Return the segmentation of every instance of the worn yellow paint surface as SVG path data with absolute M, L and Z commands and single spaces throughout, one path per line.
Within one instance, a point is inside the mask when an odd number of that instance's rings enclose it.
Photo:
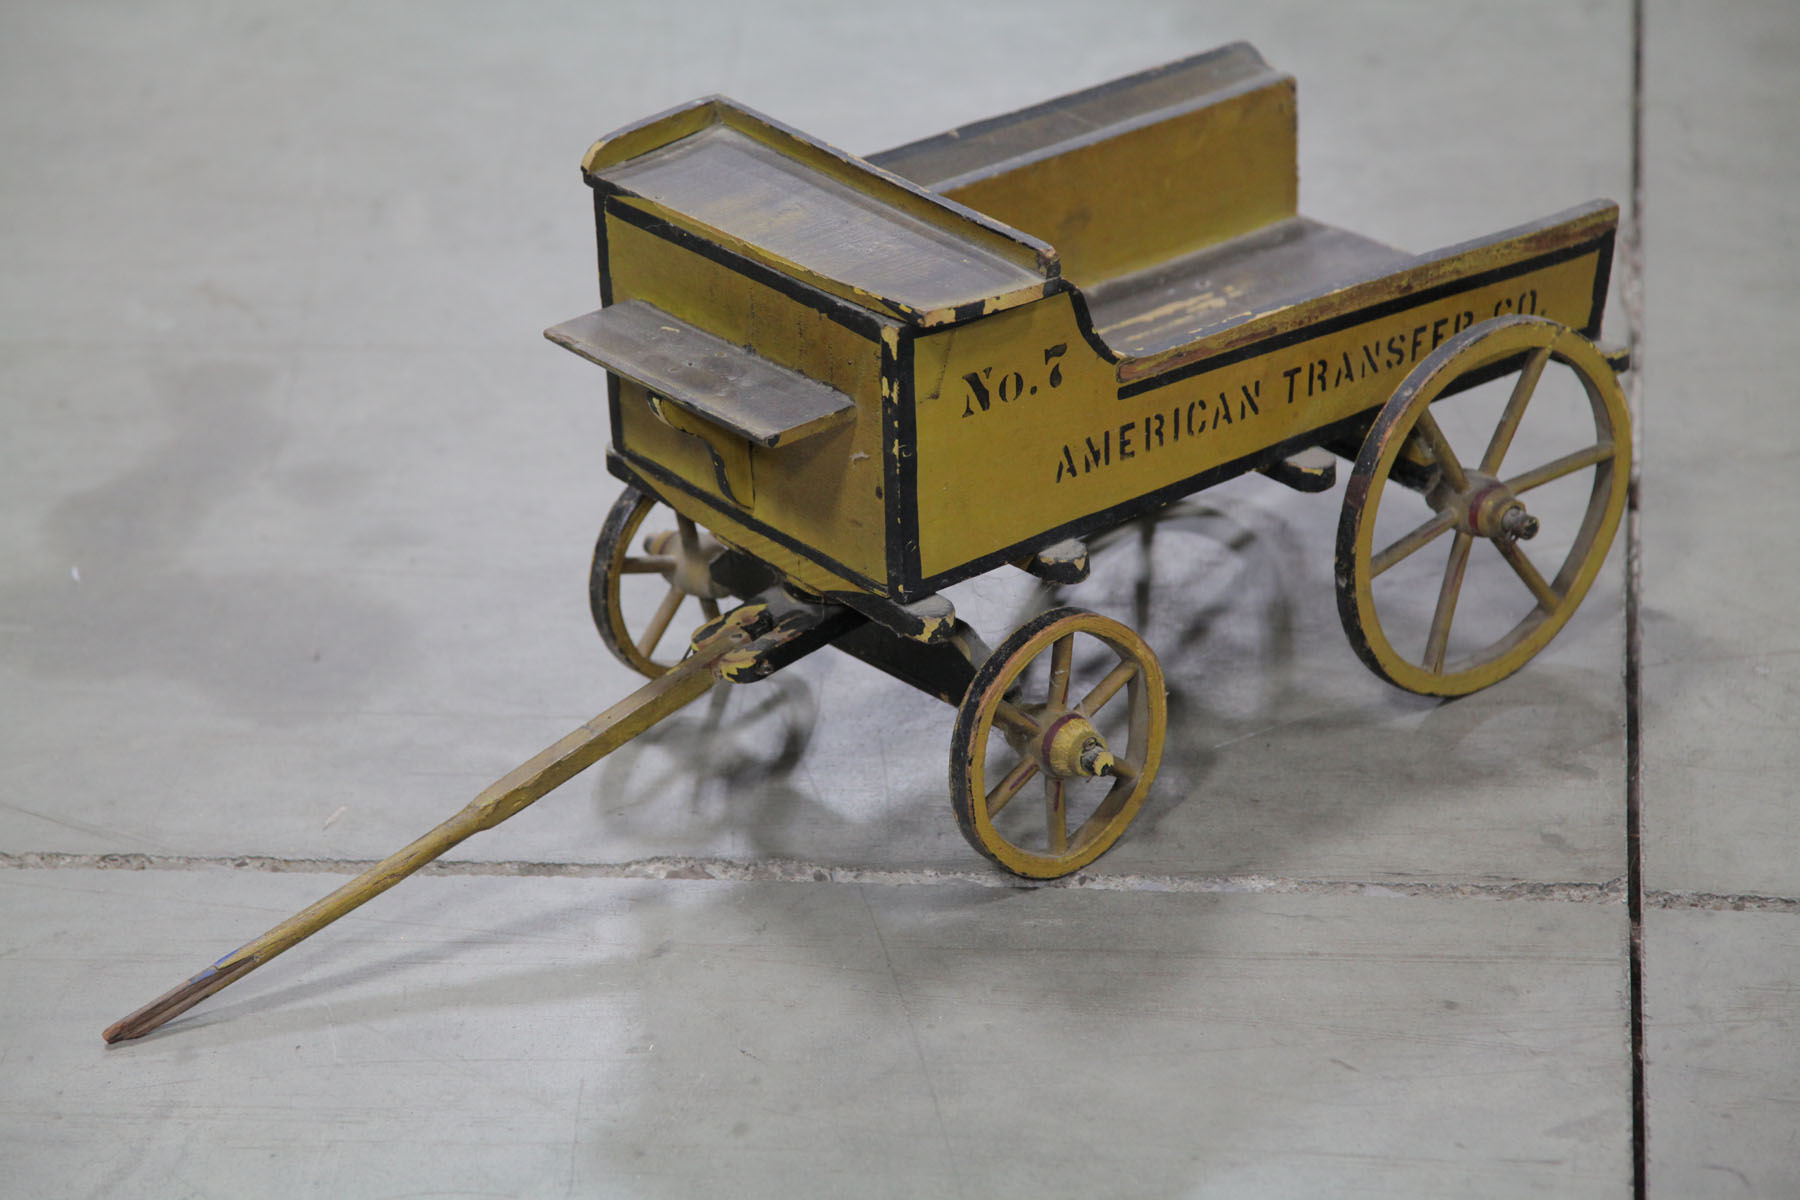
M 919 518 L 922 572 L 930 577 L 1355 415 L 1383 403 L 1415 362 L 1456 331 L 1493 316 L 1525 310 L 1579 327 L 1589 320 L 1598 251 L 1416 305 L 1404 304 L 1411 279 L 1386 280 L 1378 301 L 1356 288 L 1307 308 L 1312 322 L 1353 313 L 1381 301 L 1399 301 L 1395 310 L 1257 354 L 1253 335 L 1304 330 L 1279 312 L 1184 351 L 1185 363 L 1198 364 L 1234 345 L 1251 342 L 1240 360 L 1156 386 L 1135 371 L 1136 363 L 1108 364 L 1078 335 L 1065 296 L 920 340 L 917 353 Z M 1439 275 L 1451 280 L 1521 256 L 1486 245 L 1466 253 Z M 1060 387 L 1051 385 L 1045 358 L 1064 344 Z M 1145 390 L 1121 397 L 1119 383 L 1143 378 Z M 973 378 L 983 381 L 990 402 L 984 411 Z M 1017 379 L 1002 396 L 998 381 Z
M 1491 270 L 1510 268 L 1534 258 L 1601 238 L 1616 229 L 1620 210 L 1611 202 L 1595 201 L 1535 223 L 1396 264 L 1346 280 L 1294 279 L 1294 290 L 1311 295 L 1275 307 L 1192 342 L 1162 352 L 1128 359 L 1120 364 L 1120 380 L 1128 384 L 1228 351 L 1442 286 L 1452 286 Z M 1539 312 L 1580 328 L 1588 320 L 1588 304 L 1573 303 L 1554 312 Z M 1496 312 L 1478 310 L 1475 317 L 1505 315 L 1514 308 Z M 1586 275 L 1591 286 L 1596 263 L 1591 256 Z
M 948 190 L 949 197 L 1047 241 L 1059 252 L 1064 276 L 1083 287 L 1151 267 L 1295 214 L 1297 199 L 1295 92 L 1292 77 L 1270 75 L 1268 83 L 1165 118 L 1148 121 L 1101 139 L 1026 161 Z
M 760 522 L 870 580 L 885 581 L 884 476 L 881 455 L 881 345 L 752 279 L 616 218 L 608 217 L 607 240 L 615 300 L 644 299 L 687 322 L 845 393 L 856 403 L 854 420 L 793 445 L 763 448 L 716 428 L 704 439 L 671 427 L 654 413 L 642 388 L 626 382 L 621 387 L 619 450 L 630 460 L 652 462 L 716 503 L 707 505 L 665 488 L 669 502 L 728 541 L 771 562 L 815 590 L 833 590 L 855 585 L 829 568 L 804 566 L 805 558 L 754 529 Z M 721 488 L 714 447 L 724 449 L 728 472 L 754 484 L 741 505 Z
M 951 323 L 965 304 L 983 304 L 1000 309 L 1044 296 L 1057 269 L 1055 251 L 1037 239 L 722 98 L 714 97 L 622 130 L 591 147 L 582 166 L 674 225 L 832 295 L 928 326 Z
M 926 578 L 1029 537 L 1075 515 L 1044 503 L 1057 498 L 1044 469 L 1055 447 L 1106 420 L 1116 404 L 1116 370 L 1083 339 L 1070 295 L 1065 294 L 917 340 L 914 351 L 918 521 L 921 571 Z

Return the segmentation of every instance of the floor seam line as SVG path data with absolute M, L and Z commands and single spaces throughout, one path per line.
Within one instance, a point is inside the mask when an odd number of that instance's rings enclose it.
M 1623 261 L 1623 303 L 1632 368 L 1626 382 L 1628 410 L 1632 421 L 1632 454 L 1627 486 L 1624 679 L 1626 714 L 1625 779 L 1628 954 L 1628 990 L 1633 1178 L 1633 1200 L 1647 1200 L 1649 1190 L 1644 991 L 1644 888 L 1642 826 L 1642 556 L 1641 495 L 1643 431 L 1644 269 L 1644 148 L 1645 2 L 1633 0 L 1631 11 L 1630 195 Z
M 1150 893 L 1345 896 L 1615 904 L 1627 902 L 1628 880 L 1624 876 L 1602 881 L 1418 881 L 1290 877 L 1255 873 L 1226 875 L 1077 874 L 1060 880 L 1035 882 L 979 870 L 855 866 L 786 859 L 741 860 L 706 856 L 658 856 L 610 862 L 563 862 L 536 860 L 436 860 L 418 873 L 441 876 L 626 879 L 666 881 L 827 883 L 914 886 L 962 884 L 1009 890 L 1073 890 Z M 0 852 L 0 870 L 99 870 L 171 872 L 226 869 L 276 874 L 356 874 L 375 864 L 374 859 L 306 859 L 261 855 L 161 855 L 138 853 Z M 1645 908 L 1800 914 L 1800 896 L 1652 889 L 1641 895 Z

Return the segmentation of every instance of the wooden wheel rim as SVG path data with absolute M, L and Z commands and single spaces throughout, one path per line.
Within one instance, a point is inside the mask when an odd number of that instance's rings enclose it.
M 1029 878 L 1048 879 L 1067 875 L 1092 862 L 1116 842 L 1139 811 L 1158 770 L 1166 726 L 1166 691 L 1159 663 L 1150 648 L 1135 632 L 1115 621 L 1081 609 L 1063 608 L 1043 614 L 1022 626 L 993 652 L 979 670 L 959 708 L 953 737 L 950 770 L 952 804 L 964 835 L 980 853 L 1008 871 Z M 1121 702 L 1128 706 L 1128 745 L 1109 749 L 1130 768 L 1130 776 L 1117 778 L 1093 812 L 1068 837 L 1064 852 L 1041 852 L 1016 844 L 996 829 L 988 803 L 991 787 L 986 758 L 999 706 L 1029 664 L 1067 637 L 1073 659 L 1077 638 L 1084 636 L 1111 651 L 1120 665 L 1133 664 L 1132 675 L 1088 715 L 1096 715 Z M 1026 783 L 1043 776 L 1037 771 Z
M 662 503 L 657 498 L 628 486 L 612 506 L 599 534 L 590 571 L 589 589 L 590 611 L 603 642 L 616 658 L 647 678 L 657 678 L 672 668 L 689 650 L 686 638 L 670 636 L 670 631 L 681 632 L 674 616 L 692 595 L 672 579 L 673 567 L 666 571 L 640 569 L 652 563 L 656 556 L 631 551 L 648 514 Z M 644 638 L 631 632 L 625 615 L 621 587 L 624 575 L 633 574 L 662 574 L 670 586 L 664 597 L 665 614 L 659 609 L 650 622 L 662 621 L 664 626 L 647 650 L 640 645 Z M 700 597 L 701 616 L 710 619 L 719 616 L 717 601 Z M 665 662 L 654 659 L 656 650 L 673 643 L 679 650 Z M 692 522 L 675 514 L 686 535 L 693 532 Z
M 1467 694 L 1509 676 L 1545 646 L 1564 626 L 1598 575 L 1624 510 L 1630 470 L 1630 426 L 1624 396 L 1613 370 L 1590 341 L 1577 332 L 1542 318 L 1517 316 L 1487 321 L 1452 337 L 1417 366 L 1383 408 L 1363 445 L 1349 482 L 1337 540 L 1337 591 L 1341 621 L 1356 653 L 1382 678 L 1414 693 L 1449 696 Z M 1428 651 L 1416 660 L 1398 652 L 1384 630 L 1374 595 L 1375 519 L 1388 478 L 1407 440 L 1429 406 L 1459 380 L 1512 360 L 1522 360 L 1521 373 L 1558 361 L 1571 369 L 1587 394 L 1596 440 L 1588 447 L 1528 471 L 1508 473 L 1508 483 L 1527 481 L 1518 493 L 1591 467 L 1594 479 L 1576 535 L 1559 568 L 1546 583 L 1553 600 L 1543 599 L 1509 631 L 1483 649 L 1432 668 Z M 1461 585 L 1455 541 L 1443 586 L 1452 608 Z M 1531 481 L 1533 476 L 1584 456 L 1584 461 L 1557 474 Z M 1535 374 L 1513 419 L 1514 429 L 1536 383 Z M 1385 555 L 1414 535 L 1410 534 L 1380 552 Z M 1455 531 L 1455 539 L 1472 542 L 1476 536 Z

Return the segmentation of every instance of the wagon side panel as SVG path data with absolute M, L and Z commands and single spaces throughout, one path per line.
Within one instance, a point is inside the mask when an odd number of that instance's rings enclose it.
M 913 381 L 920 572 L 927 589 L 951 573 L 972 574 L 999 552 L 1083 515 L 1084 498 L 1074 496 L 1064 450 L 1106 419 L 1116 406 L 1116 368 L 1085 338 L 1070 294 L 1065 294 L 919 338 L 914 346 Z
M 1273 313 L 1266 336 L 1225 335 L 1238 340 L 1209 353 L 1204 345 L 1177 367 L 1152 375 L 1132 375 L 1133 362 L 1107 363 L 1083 344 L 1069 297 L 1060 297 L 919 340 L 917 354 L 918 501 L 923 584 L 940 588 L 1063 537 L 1083 536 L 1325 438 L 1383 404 L 1414 364 L 1454 333 L 1493 316 L 1524 312 L 1590 331 L 1596 323 L 1611 251 L 1611 226 L 1595 236 L 1528 256 L 1509 252 L 1504 244 L 1483 246 L 1427 275 L 1404 274 L 1381 281 L 1378 298 L 1361 290 L 1309 303 L 1306 321 L 1286 325 Z M 1061 363 L 1061 386 L 1050 386 L 1048 361 Z
M 842 393 L 854 402 L 853 419 L 793 444 L 764 447 L 655 405 L 643 385 L 619 380 L 612 429 L 614 448 L 630 467 L 680 510 L 812 589 L 885 590 L 887 571 L 885 480 L 882 446 L 884 355 L 882 330 L 891 323 L 694 239 L 615 198 L 605 204 L 606 271 L 612 303 L 643 300 L 687 324 Z

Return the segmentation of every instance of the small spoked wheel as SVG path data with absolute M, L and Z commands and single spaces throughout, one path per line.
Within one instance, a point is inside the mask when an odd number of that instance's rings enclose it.
M 659 677 L 687 653 L 686 631 L 721 614 L 717 600 L 728 593 L 712 579 L 711 564 L 725 549 L 717 540 L 699 530 L 691 519 L 670 510 L 655 498 L 628 486 L 610 511 L 598 538 L 590 573 L 589 589 L 591 613 L 603 642 L 619 660 L 649 678 Z M 697 605 L 686 622 L 676 622 L 681 610 L 691 599 Z
M 1415 694 L 1464 695 L 1510 675 L 1544 647 L 1567 622 L 1598 574 L 1625 507 L 1630 457 L 1629 417 L 1616 374 L 1594 345 L 1579 333 L 1540 317 L 1514 316 L 1484 322 L 1455 335 L 1419 363 L 1380 412 L 1352 469 L 1335 548 L 1339 617 L 1359 657 L 1380 676 Z
M 982 854 L 1004 869 L 1028 878 L 1053 879 L 1081 869 L 1113 845 L 1139 810 L 1158 769 L 1166 726 L 1166 693 L 1159 662 L 1140 637 L 1120 623 L 1084 610 L 1062 607 L 1031 620 L 1004 641 L 978 670 L 958 710 L 951 748 L 950 787 L 955 816 L 966 838 Z

